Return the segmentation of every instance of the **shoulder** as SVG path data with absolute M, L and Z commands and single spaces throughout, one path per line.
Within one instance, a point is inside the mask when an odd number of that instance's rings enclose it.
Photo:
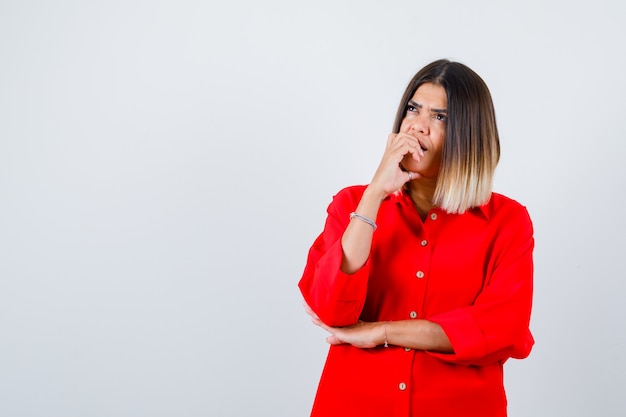
M 511 198 L 501 194 L 493 192 L 489 202 L 484 207 L 489 218 L 496 221 L 510 223 L 515 223 L 521 227 L 529 227 L 532 231 L 532 222 L 526 206 Z
M 496 214 L 501 211 L 507 211 L 528 212 L 525 206 L 519 202 L 511 198 L 501 194 L 493 192 L 489 201 L 487 205 L 493 214 Z
M 495 207 L 511 207 L 516 206 L 523 207 L 523 205 L 519 202 L 514 199 L 504 195 L 493 191 L 491 197 L 488 203 L 489 204 Z
M 348 186 L 338 191 L 333 197 L 333 204 L 352 205 L 356 206 L 362 197 L 367 185 L 351 185 L 353 186 Z

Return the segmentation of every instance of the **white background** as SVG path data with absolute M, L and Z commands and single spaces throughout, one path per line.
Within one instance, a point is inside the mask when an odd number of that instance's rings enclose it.
M 233 1 L 220 4 L 203 1 L 0 1 L 0 8 L 0 416 L 192 416 L 291 417 L 308 415 L 327 349 L 323 331 L 311 325 L 302 310 L 297 286 L 309 246 L 321 230 L 331 196 L 346 185 L 367 183 L 376 168 L 403 89 L 416 70 L 441 56 L 461 61 L 477 71 L 491 88 L 497 112 L 503 152 L 495 189 L 527 205 L 536 226 L 536 291 L 532 325 L 537 344 L 528 360 L 507 362 L 506 375 L 511 417 L 626 415 L 625 306 L 625 182 L 626 10 L 621 1 L 324 1 Z

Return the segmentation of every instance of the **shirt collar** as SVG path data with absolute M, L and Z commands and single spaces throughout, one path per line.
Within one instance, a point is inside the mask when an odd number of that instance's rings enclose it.
M 386 198 L 401 205 L 405 207 L 409 207 L 413 208 L 414 206 L 413 202 L 410 196 L 404 188 L 398 191 L 387 196 Z M 491 209 L 490 200 L 483 205 L 469 209 L 466 213 L 472 213 L 478 215 L 482 217 L 486 220 L 489 220 L 491 216 Z

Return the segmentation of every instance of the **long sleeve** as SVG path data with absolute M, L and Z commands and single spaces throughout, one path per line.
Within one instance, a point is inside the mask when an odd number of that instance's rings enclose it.
M 510 357 L 521 359 L 527 357 L 534 343 L 529 327 L 533 287 L 533 262 L 532 255 L 534 244 L 532 224 L 527 212 L 522 206 L 515 206 L 500 215 L 505 218 L 493 219 L 500 222 L 501 228 L 495 241 L 484 288 L 471 306 L 460 308 L 434 315 L 428 319 L 441 325 L 450 340 L 455 354 L 430 353 L 442 360 L 459 364 L 482 365 L 505 360 Z
M 394 346 L 363 349 L 344 344 L 331 346 L 320 382 L 312 415 L 397 416 L 417 414 L 428 416 L 506 416 L 506 400 L 502 376 L 504 362 L 510 357 L 522 358 L 528 355 L 534 342 L 529 330 L 533 276 L 533 229 L 527 210 L 516 201 L 495 193 L 487 204 L 460 214 L 449 213 L 434 207 L 425 219 L 421 219 L 408 193 L 397 193 L 383 200 L 378 212 L 370 256 L 363 268 L 350 275 L 340 273 L 342 257 L 341 238 L 349 221 L 349 214 L 358 204 L 364 190 L 354 187 L 339 191 L 328 208 L 328 215 L 324 229 L 311 248 L 299 287 L 306 301 L 324 322 L 332 326 L 347 326 L 359 321 L 430 320 L 439 324 L 450 340 L 454 353 L 444 354 Z
M 327 210 L 328 214 L 323 232 L 316 239 L 309 252 L 306 265 L 299 286 L 301 292 L 305 300 L 325 324 L 332 326 L 345 326 L 357 323 L 365 302 L 370 264 L 370 260 L 358 271 L 353 274 L 345 274 L 340 270 L 343 254 L 341 239 L 349 221 L 349 213 L 358 205 L 359 199 L 365 187 L 352 187 L 351 193 L 346 190 L 342 190 L 334 197 Z M 355 193 L 355 188 L 361 190 Z

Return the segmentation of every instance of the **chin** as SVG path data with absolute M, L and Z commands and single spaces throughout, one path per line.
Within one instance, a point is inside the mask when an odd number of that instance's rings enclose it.
M 401 164 L 404 169 L 408 171 L 416 172 L 420 172 L 423 167 L 422 162 L 418 162 L 413 159 L 410 155 L 407 159 L 406 157 L 402 160 Z

